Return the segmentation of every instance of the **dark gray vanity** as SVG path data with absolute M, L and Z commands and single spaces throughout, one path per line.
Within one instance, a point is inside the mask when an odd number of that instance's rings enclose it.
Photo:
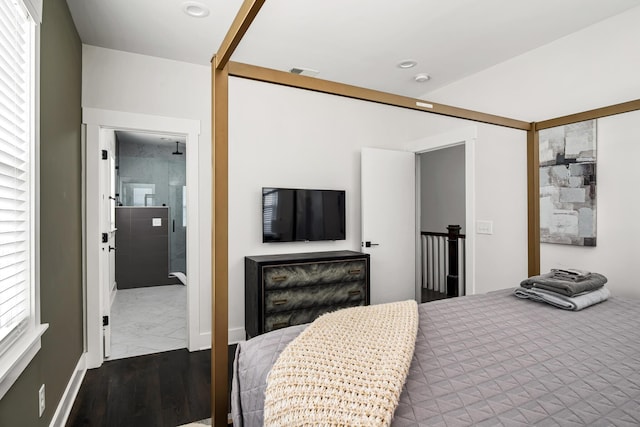
M 177 279 L 169 277 L 169 207 L 116 207 L 116 280 L 118 289 L 123 289 L 180 283 Z

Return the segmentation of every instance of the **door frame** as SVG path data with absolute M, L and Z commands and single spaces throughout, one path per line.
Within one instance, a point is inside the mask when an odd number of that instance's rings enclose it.
M 440 134 L 423 138 L 409 142 L 404 148 L 416 154 L 416 298 L 420 298 L 422 285 L 421 274 L 421 262 L 418 262 L 418 255 L 421 249 L 420 228 L 421 204 L 417 202 L 420 198 L 421 191 L 420 186 L 420 167 L 419 154 L 459 145 L 465 145 L 465 258 L 465 295 L 475 294 L 475 220 L 476 216 L 475 209 L 475 147 L 478 131 L 476 126 L 469 126 Z
M 189 351 L 199 350 L 199 325 L 200 311 L 198 301 L 200 281 L 199 242 L 199 187 L 198 172 L 200 121 L 92 108 L 84 108 L 82 121 L 86 128 L 85 172 L 86 176 L 85 192 L 86 226 L 85 241 L 86 255 L 86 316 L 85 333 L 87 357 L 87 368 L 98 368 L 103 362 L 102 311 L 104 296 L 101 272 L 103 268 L 100 253 L 104 246 L 100 238 L 101 211 L 100 206 L 100 176 L 99 172 L 100 152 L 103 143 L 101 135 L 105 129 L 164 133 L 186 136 L 187 146 L 186 153 L 187 223 L 187 344 Z

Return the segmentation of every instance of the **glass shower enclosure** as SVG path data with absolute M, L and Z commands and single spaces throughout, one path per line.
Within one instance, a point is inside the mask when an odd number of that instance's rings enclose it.
M 180 138 L 133 132 L 116 131 L 117 151 L 116 155 L 117 189 L 117 206 L 142 207 L 168 207 L 168 220 L 169 272 L 186 274 L 186 229 L 187 225 L 186 206 L 186 149 L 184 137 Z

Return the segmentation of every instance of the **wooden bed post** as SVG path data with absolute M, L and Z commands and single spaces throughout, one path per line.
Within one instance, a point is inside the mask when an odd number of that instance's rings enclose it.
M 537 125 L 534 121 L 527 133 L 527 181 L 528 213 L 528 276 L 532 276 L 540 274 L 540 222 L 539 199 L 539 145 Z
M 266 0 L 244 0 L 233 22 L 212 61 L 212 175 L 212 319 L 211 401 L 212 425 L 221 426 L 228 424 L 229 403 L 228 375 L 228 202 L 228 62 Z
M 226 425 L 228 410 L 228 76 L 226 67 L 221 70 L 216 69 L 214 56 L 212 71 L 212 133 L 213 137 L 212 158 L 213 197 L 212 240 L 212 343 L 211 383 L 212 387 L 212 417 L 213 425 Z

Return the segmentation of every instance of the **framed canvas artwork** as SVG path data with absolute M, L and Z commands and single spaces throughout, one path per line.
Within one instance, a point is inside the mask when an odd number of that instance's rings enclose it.
M 584 246 L 596 246 L 596 162 L 597 158 L 596 143 L 596 120 L 591 120 L 539 131 L 540 199 L 540 242 Z

